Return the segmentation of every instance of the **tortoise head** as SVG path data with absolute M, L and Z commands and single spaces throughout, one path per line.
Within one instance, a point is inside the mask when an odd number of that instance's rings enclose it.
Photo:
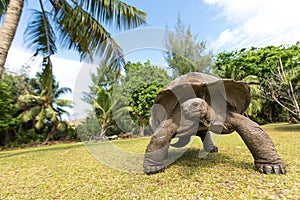
M 208 127 L 209 127 L 210 123 L 214 120 L 215 116 L 215 113 L 212 108 L 208 105 L 206 101 L 200 98 L 193 98 L 191 99 L 190 99 L 181 104 L 181 110 L 184 117 L 189 120 L 195 121 L 199 121 L 203 126 Z

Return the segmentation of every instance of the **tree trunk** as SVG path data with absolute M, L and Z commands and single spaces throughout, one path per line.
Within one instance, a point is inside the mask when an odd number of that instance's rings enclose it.
M 24 0 L 10 0 L 9 3 L 5 17 L 2 26 L 0 30 L 0 34 L 1 38 L 0 43 L 0 80 L 2 79 L 3 71 L 4 71 L 4 67 L 8 53 L 8 52 L 13 40 L 18 24 L 22 11 L 23 6 L 24 4 Z
M 290 116 L 288 110 L 286 110 L 286 121 L 289 122 Z
M 273 122 L 272 115 L 272 107 L 273 106 L 269 105 L 269 122 L 272 123 Z
M 44 142 L 47 143 L 49 140 L 50 139 L 55 135 L 57 128 L 58 124 L 56 122 L 52 127 L 50 132 L 47 136 L 47 137 Z
M 143 124 L 141 124 L 139 128 L 139 135 L 142 137 L 146 136 L 144 134 L 145 125 Z

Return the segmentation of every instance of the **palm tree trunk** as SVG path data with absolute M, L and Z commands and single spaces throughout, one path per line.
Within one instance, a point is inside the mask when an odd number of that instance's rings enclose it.
M 9 3 L 4 21 L 0 30 L 0 34 L 1 38 L 0 43 L 0 80 L 2 79 L 3 71 L 4 71 L 4 67 L 9 49 L 12 43 L 18 24 L 22 11 L 23 6 L 24 4 L 24 0 L 10 0 Z
M 44 142 L 46 143 L 55 135 L 57 128 L 58 124 L 56 122 L 52 127 L 50 132 L 47 136 Z

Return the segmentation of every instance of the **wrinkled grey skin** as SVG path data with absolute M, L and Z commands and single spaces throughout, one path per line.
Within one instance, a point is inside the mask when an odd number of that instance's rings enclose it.
M 213 143 L 208 132 L 211 131 L 220 134 L 227 134 L 236 131 L 241 137 L 250 151 L 254 159 L 254 164 L 259 172 L 267 174 L 286 174 L 285 165 L 277 153 L 273 143 L 268 135 L 259 125 L 243 115 L 251 100 L 250 89 L 248 85 L 244 83 L 226 79 L 221 80 L 209 75 L 194 72 L 180 77 L 168 84 L 163 91 L 158 94 L 155 100 L 155 107 L 153 107 L 150 120 L 151 127 L 154 133 L 146 150 L 143 166 L 145 174 L 153 174 L 163 171 L 165 167 L 162 162 L 168 157 L 168 151 L 172 137 L 179 137 L 179 141 L 171 146 L 180 147 L 184 146 L 189 142 L 191 135 L 196 135 L 200 137 L 203 143 L 204 152 L 217 152 L 218 148 Z

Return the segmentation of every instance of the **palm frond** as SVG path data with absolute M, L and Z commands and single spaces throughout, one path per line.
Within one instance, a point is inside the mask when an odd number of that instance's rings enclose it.
M 96 109 L 101 110 L 102 114 L 105 114 L 106 112 L 104 108 L 94 99 L 93 100 L 93 104 L 92 105 L 95 110 L 98 110 Z
M 0 0 L 0 22 L 2 19 L 3 15 L 5 15 L 6 11 L 8 6 L 9 0 Z
M 47 106 L 47 113 L 46 115 L 49 120 L 53 123 L 53 122 L 57 122 L 58 120 L 58 114 L 60 114 L 56 111 L 54 109 L 49 103 Z
M 146 13 L 140 11 L 134 7 L 127 4 L 118 0 L 82 0 L 78 2 L 82 7 L 96 19 L 103 24 L 107 26 L 110 26 L 119 30 L 126 30 L 137 27 L 145 23 L 146 23 Z
M 40 129 L 43 127 L 44 123 L 45 115 L 45 111 L 44 107 L 42 107 L 39 113 L 36 117 L 35 120 L 36 118 L 35 128 L 39 130 Z
M 27 95 L 20 95 L 18 98 L 18 102 L 17 100 L 18 104 L 19 110 L 27 110 L 33 107 L 40 105 L 44 104 L 43 103 L 42 99 L 41 99 L 37 96 L 29 94 L 25 94 Z
M 19 117 L 21 117 L 21 118 L 23 122 L 27 122 L 31 120 L 34 120 L 36 116 L 40 113 L 41 109 L 41 107 L 42 106 L 38 105 L 33 107 L 29 109 L 28 109 L 21 113 Z
M 125 113 L 133 111 L 133 109 L 129 106 L 126 106 L 119 108 L 116 110 L 114 110 L 113 115 L 114 113 L 114 117 L 121 117 Z
M 44 67 L 42 72 L 40 76 L 41 86 L 42 91 L 41 96 L 50 96 L 51 93 L 52 95 L 53 89 L 53 81 L 54 81 L 53 77 L 53 73 L 52 68 L 53 70 L 52 63 L 50 56 L 48 56 L 43 58 L 43 67 Z
M 50 23 L 51 13 L 44 11 L 35 10 L 31 10 L 31 15 L 30 20 L 24 34 L 24 39 L 26 46 L 30 49 L 34 50 L 35 52 L 44 56 L 50 56 L 56 53 L 57 50 L 55 40 L 56 42 L 56 38 L 55 33 Z
M 61 107 L 67 107 L 72 108 L 73 107 L 72 104 L 73 102 L 71 100 L 61 99 L 56 99 L 55 102 L 55 104 Z
M 72 89 L 67 87 L 62 87 L 54 91 L 54 97 L 58 98 L 59 97 L 64 94 L 68 93 L 72 93 Z
M 60 117 L 62 114 L 66 114 L 68 116 L 71 114 L 66 110 L 58 107 L 57 109 L 56 107 L 56 109 L 59 114 Z
M 86 11 L 81 7 L 77 4 L 73 5 L 67 4 L 69 3 L 65 1 L 61 1 L 61 7 L 59 7 L 55 16 L 60 30 L 61 42 L 62 46 L 70 49 L 74 49 L 80 53 L 82 59 L 88 59 L 92 60 L 96 58 L 97 60 L 103 59 L 107 61 L 107 63 L 112 63 L 112 68 L 119 67 L 123 67 L 125 60 L 124 62 L 123 54 L 121 49 L 116 42 L 112 39 L 110 35 L 102 25 Z M 97 58 L 95 57 L 97 54 Z

